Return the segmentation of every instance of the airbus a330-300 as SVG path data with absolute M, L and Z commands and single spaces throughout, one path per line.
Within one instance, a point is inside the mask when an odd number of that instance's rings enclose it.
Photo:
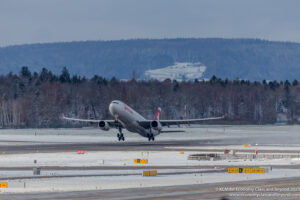
M 194 119 L 172 120 L 161 120 L 160 117 L 161 110 L 162 109 L 158 108 L 155 115 L 154 120 L 148 120 L 146 119 L 123 102 L 118 100 L 113 100 L 109 106 L 109 110 L 111 114 L 116 120 L 106 120 L 84 119 L 72 118 L 63 116 L 64 119 L 68 120 L 86 122 L 93 123 L 97 123 L 100 129 L 107 131 L 111 128 L 116 128 L 120 131 L 117 135 L 119 141 L 124 141 L 125 139 L 123 132 L 122 134 L 122 129 L 126 129 L 131 132 L 137 133 L 143 137 L 147 137 L 149 141 L 154 141 L 156 136 L 164 132 L 179 132 L 177 131 L 164 131 L 162 130 L 164 126 L 176 125 L 196 123 L 207 120 L 214 120 L 221 119 L 225 118 L 225 115 L 218 117 L 206 118 Z

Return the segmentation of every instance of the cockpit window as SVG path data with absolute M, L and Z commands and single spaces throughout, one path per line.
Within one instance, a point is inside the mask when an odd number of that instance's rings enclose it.
M 118 104 L 120 103 L 114 101 L 111 103 Z

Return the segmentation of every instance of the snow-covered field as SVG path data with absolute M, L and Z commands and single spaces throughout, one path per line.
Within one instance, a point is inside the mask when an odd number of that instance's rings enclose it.
M 204 71 L 205 73 L 206 68 L 203 64 L 198 62 L 196 63 L 184 63 L 176 62 L 175 64 L 167 67 L 158 69 L 150 70 L 145 71 L 145 76 L 148 78 L 152 79 L 156 79 L 160 81 L 163 81 L 168 78 L 172 80 L 183 81 L 183 80 L 188 81 L 193 81 L 196 79 L 202 79 L 203 75 Z
M 148 158 L 148 165 L 181 165 L 198 164 L 198 161 L 193 161 L 187 160 L 188 154 L 181 154 L 178 152 L 169 151 L 171 152 L 162 152 L 158 151 L 152 152 L 125 151 L 96 151 L 88 152 L 87 150 L 85 154 L 79 154 L 75 151 L 73 152 L 47 153 L 20 154 L 11 154 L 1 155 L 0 158 L 1 167 L 7 167 L 30 166 L 35 166 L 33 161 L 37 159 L 37 164 L 40 166 L 122 166 L 126 164 L 126 166 L 140 166 L 144 164 L 135 164 L 133 160 L 136 158 Z M 104 164 L 102 164 L 102 160 L 104 160 Z
M 0 155 L 0 161 L 1 167 L 23 167 L 46 166 L 77 167 L 100 166 L 141 166 L 145 165 L 150 166 L 195 166 L 208 165 L 212 166 L 225 165 L 280 165 L 295 164 L 300 164 L 300 159 L 283 158 L 281 159 L 254 159 L 250 160 L 238 159 L 231 159 L 208 161 L 188 160 L 188 155 L 191 154 L 199 153 L 199 151 L 195 152 L 185 152 L 185 154 L 181 154 L 177 151 L 159 151 L 149 152 L 127 151 L 98 151 L 88 152 L 88 151 L 84 154 L 78 154 L 74 152 L 46 153 L 14 154 Z M 148 158 L 148 164 L 137 164 L 132 161 L 136 158 Z M 37 160 L 37 164 L 34 164 L 34 160 Z
M 153 177 L 144 177 L 140 175 L 128 176 L 93 177 L 60 178 L 15 180 L 9 181 L 7 189 L 2 189 L 1 192 L 13 192 L 11 193 L 20 192 L 38 192 L 61 191 L 99 190 L 110 189 L 133 188 L 145 187 L 164 186 L 184 185 L 195 184 L 241 181 L 265 179 L 295 177 L 300 177 L 300 170 L 292 170 L 288 169 L 286 170 L 273 170 L 268 173 L 262 174 L 240 174 L 218 173 L 189 174 L 185 175 L 174 175 L 170 176 L 160 175 Z
M 202 140 L 210 140 L 209 142 L 213 144 L 227 144 L 229 145 L 236 144 L 240 145 L 245 144 L 249 144 L 253 145 L 258 144 L 269 144 L 281 146 L 300 146 L 300 125 L 282 126 L 275 126 L 271 125 L 261 126 L 226 126 L 216 125 L 212 126 L 204 125 L 203 126 L 193 127 L 190 128 L 178 127 L 165 128 L 164 130 L 183 130 L 186 132 L 170 133 L 163 133 L 156 137 L 156 141 L 167 141 Z M 107 142 L 117 142 L 117 130 L 113 129 L 106 131 L 102 131 L 96 128 L 80 128 L 76 129 L 0 129 L 0 145 L 11 145 L 34 144 L 59 143 L 84 143 Z M 124 130 L 124 134 L 126 138 L 126 141 L 133 142 L 146 142 L 148 138 L 144 138 L 134 133 Z
M 142 169 L 129 169 L 113 170 L 108 167 L 142 166 L 147 165 L 155 170 L 155 166 L 164 166 L 166 169 L 158 169 L 158 173 L 171 172 L 190 172 L 194 170 L 200 171 L 196 166 L 224 166 L 245 166 L 300 165 L 300 159 L 286 157 L 278 159 L 237 159 L 227 158 L 223 160 L 207 161 L 188 160 L 189 154 L 219 152 L 225 149 L 248 150 L 250 151 L 237 153 L 254 153 L 257 143 L 259 150 L 278 151 L 274 154 L 298 155 L 300 151 L 300 126 L 199 126 L 185 129 L 185 133 L 160 134 L 155 141 L 165 141 L 165 151 L 139 151 L 135 150 L 119 151 L 87 151 L 83 154 L 79 154 L 75 151 L 62 152 L 34 153 L 30 152 L 14 154 L 0 153 L 0 167 L 29 167 L 42 166 L 41 176 L 80 175 L 89 175 L 112 174 L 112 176 L 101 176 L 53 178 L 44 178 L 22 179 L 26 176 L 32 176 L 32 170 L 0 170 L 1 181 L 11 177 L 20 177 L 14 180 L 8 180 L 8 189 L 1 189 L 1 192 L 25 192 L 60 191 L 125 188 L 195 184 L 200 184 L 218 182 L 226 182 L 287 177 L 300 177 L 300 169 L 274 169 L 268 173 L 262 174 L 230 174 L 221 172 L 217 173 L 199 173 L 176 175 L 159 175 L 155 177 L 141 177 Z M 0 146 L 6 147 L 7 145 L 14 146 L 33 144 L 95 143 L 100 142 L 118 144 L 116 140 L 116 130 L 111 130 L 107 132 L 92 128 L 85 128 L 81 129 L 34 129 L 0 130 Z M 76 167 L 105 166 L 109 169 L 83 170 L 43 170 L 45 166 L 66 167 Z M 186 146 L 168 146 L 168 141 L 192 141 L 195 140 L 207 140 L 206 145 Z M 146 138 L 142 138 L 137 134 L 125 132 L 126 140 L 123 145 L 127 142 L 146 142 Z M 148 158 L 149 164 L 137 164 L 133 163 L 133 158 Z M 168 169 L 173 166 L 191 166 L 195 169 Z M 138 175 L 118 176 L 113 174 L 134 174 Z M 181 148 L 188 149 L 183 154 L 179 153 Z M 279 153 L 278 150 L 294 152 Z M 244 144 L 249 144 L 249 147 L 244 147 Z M 36 159 L 38 164 L 33 164 Z

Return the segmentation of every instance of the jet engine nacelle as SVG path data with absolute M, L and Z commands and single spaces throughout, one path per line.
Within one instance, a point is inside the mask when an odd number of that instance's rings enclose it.
M 159 121 L 155 120 L 151 122 L 151 128 L 153 128 L 155 130 L 160 131 L 162 128 L 161 123 Z
M 109 131 L 108 130 L 110 129 L 109 124 L 105 121 L 100 121 L 98 125 L 101 130 Z

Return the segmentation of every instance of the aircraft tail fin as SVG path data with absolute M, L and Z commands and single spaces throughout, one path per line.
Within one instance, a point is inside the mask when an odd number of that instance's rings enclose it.
M 160 107 L 159 107 L 156 112 L 154 119 L 155 120 L 159 120 L 160 119 L 161 109 Z

